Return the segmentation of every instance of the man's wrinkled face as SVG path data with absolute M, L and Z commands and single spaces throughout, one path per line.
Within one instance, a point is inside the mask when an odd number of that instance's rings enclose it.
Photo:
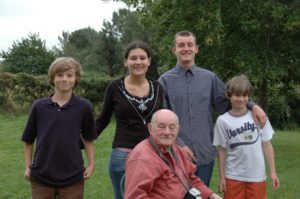
M 172 145 L 176 138 L 179 131 L 179 127 L 178 120 L 175 114 L 172 112 L 168 110 L 161 110 L 156 113 L 154 120 L 150 124 L 149 122 L 148 127 L 150 134 L 150 135 L 155 143 L 160 147 L 162 147 L 166 149 L 169 149 Z

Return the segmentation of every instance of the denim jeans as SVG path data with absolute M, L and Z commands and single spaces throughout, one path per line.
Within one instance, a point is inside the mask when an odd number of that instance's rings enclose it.
M 214 160 L 211 161 L 211 162 L 205 165 L 197 165 L 197 169 L 194 174 L 200 178 L 208 188 L 209 186 L 212 175 L 214 164 Z
M 114 199 L 123 199 L 120 188 L 120 182 L 122 177 L 125 173 L 125 166 L 127 155 L 130 153 L 128 152 L 117 149 L 113 149 L 111 155 L 109 165 L 109 173 L 113 187 L 114 193 Z

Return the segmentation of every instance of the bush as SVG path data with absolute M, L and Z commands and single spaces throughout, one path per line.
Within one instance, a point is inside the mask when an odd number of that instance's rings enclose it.
M 48 83 L 46 75 L 40 76 L 34 76 L 26 73 L 12 74 L 4 72 L 5 73 L 0 73 L 0 111 L 7 113 L 13 113 L 15 114 L 21 111 L 25 111 L 27 113 L 30 106 L 36 99 L 41 98 L 48 97 L 53 91 L 52 86 Z M 106 87 L 110 80 L 112 79 L 108 77 L 102 77 L 94 75 L 84 74 L 80 83 L 78 87 L 73 91 L 77 96 L 85 98 L 89 100 L 92 104 L 96 113 L 98 113 L 101 107 Z

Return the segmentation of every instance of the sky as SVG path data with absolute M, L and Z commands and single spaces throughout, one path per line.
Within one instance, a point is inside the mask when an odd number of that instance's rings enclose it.
M 118 10 L 120 8 L 126 8 L 125 4 L 121 2 L 106 1 L 98 0 L 0 0 L 0 52 L 2 50 L 7 51 L 12 45 L 14 41 L 21 41 L 22 38 L 28 38 L 29 33 L 38 33 L 40 38 L 44 41 L 45 40 L 47 48 L 51 49 L 54 46 L 59 44 L 58 37 L 61 36 L 63 31 L 68 32 L 72 32 L 79 29 L 90 27 L 100 32 L 102 26 L 103 20 L 111 20 L 113 12 Z

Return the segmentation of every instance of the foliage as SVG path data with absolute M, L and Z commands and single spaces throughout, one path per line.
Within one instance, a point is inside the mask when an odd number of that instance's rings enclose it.
M 122 49 L 119 41 L 117 37 L 113 33 L 111 25 L 109 23 L 103 22 L 104 27 L 101 33 L 98 42 L 99 49 L 98 47 L 98 52 L 101 58 L 100 61 L 101 64 L 107 67 L 107 71 L 109 76 L 112 77 L 119 74 L 120 71 L 122 71 L 123 64 L 122 61 Z
M 102 104 L 107 84 L 112 80 L 112 78 L 107 76 L 92 75 L 88 74 L 84 74 L 78 87 L 76 88 L 75 93 L 80 97 L 88 99 L 92 104 L 93 105 L 95 114 L 98 115 L 102 106 Z
M 272 1 L 244 1 L 240 2 L 234 1 L 222 1 L 221 8 L 221 16 L 222 22 L 226 35 L 224 39 L 224 49 L 225 51 L 223 59 L 227 68 L 233 74 L 237 72 L 247 74 L 258 87 L 258 101 L 264 109 L 268 111 L 268 97 L 272 97 L 273 93 L 269 93 L 271 89 L 271 85 L 278 85 L 279 91 L 284 97 L 288 97 L 286 91 L 291 89 L 290 82 L 299 83 L 299 78 L 300 73 L 299 64 L 299 46 L 295 45 L 297 40 L 297 36 L 300 32 L 300 18 L 295 15 L 295 11 L 293 7 L 293 1 L 288 2 Z M 278 83 L 283 84 L 279 87 Z
M 31 105 L 36 99 L 47 97 L 53 92 L 53 88 L 48 82 L 46 76 L 34 76 L 29 74 L 23 73 L 16 74 L 4 73 L 0 73 L 0 108 L 3 112 L 10 113 L 14 113 L 21 107 L 27 107 Z M 111 78 L 92 75 L 84 74 L 78 87 L 74 90 L 75 94 L 80 97 L 87 98 L 91 102 L 94 107 L 96 113 L 98 113 L 101 107 L 106 87 Z
M 29 34 L 27 38 L 22 38 L 21 41 L 14 41 L 11 48 L 6 51 L 1 51 L 0 56 L 3 60 L 2 63 L 3 67 L 3 71 L 14 73 L 18 73 L 22 72 L 35 75 L 46 74 L 49 66 L 55 57 L 54 53 L 46 48 L 45 42 L 40 39 L 38 34 Z
M 85 71 L 105 72 L 105 70 L 99 61 L 99 54 L 98 49 L 99 47 L 97 45 L 100 38 L 98 32 L 93 29 L 89 27 L 77 30 L 71 33 L 67 32 L 63 32 L 61 37 L 59 37 L 60 45 L 61 45 L 61 49 L 58 53 L 62 56 L 66 56 L 73 57 L 82 64 L 84 72 Z

